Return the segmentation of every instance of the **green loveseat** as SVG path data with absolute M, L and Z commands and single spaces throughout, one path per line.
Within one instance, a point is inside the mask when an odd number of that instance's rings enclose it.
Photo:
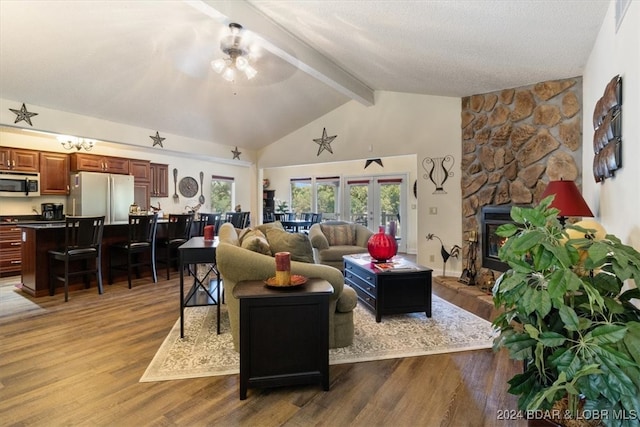
M 308 262 L 296 261 L 296 259 L 314 260 L 308 236 L 301 233 L 288 233 L 283 230 L 280 222 L 255 227 L 263 233 L 259 236 L 248 237 L 248 229 L 238 230 L 228 223 L 222 225 L 218 232 L 219 242 L 216 253 L 217 266 L 222 277 L 226 301 L 235 350 L 239 350 L 239 301 L 233 297 L 233 289 L 238 282 L 245 280 L 265 280 L 275 275 L 275 261 L 272 254 L 267 255 L 267 247 L 272 246 L 275 252 L 284 247 L 292 253 L 291 269 L 293 274 L 326 279 L 333 287 L 335 292 L 330 296 L 329 317 L 329 348 L 347 347 L 352 343 L 354 334 L 353 311 L 357 302 L 357 296 L 354 290 L 345 284 L 343 274 L 335 268 Z M 270 246 L 268 241 L 265 237 L 271 238 Z
M 351 222 L 333 220 L 314 224 L 310 227 L 309 236 L 313 249 L 315 263 L 329 265 L 343 271 L 343 256 L 352 254 L 363 253 L 368 253 L 368 240 L 374 233 L 362 225 Z

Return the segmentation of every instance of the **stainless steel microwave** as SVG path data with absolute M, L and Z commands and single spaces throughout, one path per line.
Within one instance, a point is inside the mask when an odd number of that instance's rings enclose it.
M 35 172 L 0 171 L 0 197 L 35 197 L 40 196 L 40 174 Z

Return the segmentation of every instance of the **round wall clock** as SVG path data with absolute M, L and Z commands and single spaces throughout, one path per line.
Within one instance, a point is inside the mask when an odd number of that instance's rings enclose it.
M 192 177 L 185 177 L 180 180 L 179 185 L 179 190 L 181 194 L 185 197 L 189 198 L 193 197 L 197 194 L 198 190 L 198 184 L 196 180 Z

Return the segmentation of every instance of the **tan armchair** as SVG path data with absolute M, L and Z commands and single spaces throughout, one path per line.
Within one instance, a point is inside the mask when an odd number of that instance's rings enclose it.
M 374 233 L 362 225 L 355 223 L 343 221 L 326 221 L 312 225 L 309 231 L 315 262 L 319 264 L 323 264 L 331 266 L 343 271 L 343 256 L 351 254 L 364 253 L 368 253 L 367 244 L 369 239 Z
M 233 289 L 238 282 L 245 280 L 265 280 L 275 275 L 275 261 L 272 256 L 250 250 L 243 247 L 237 230 L 229 223 L 225 223 L 220 227 L 219 236 L 220 241 L 216 251 L 217 266 L 222 277 L 233 340 L 235 349 L 239 350 L 239 301 L 233 297 Z M 341 272 L 328 266 L 305 262 L 291 261 L 291 273 L 300 275 L 325 279 L 334 287 L 334 293 L 330 296 L 329 311 L 329 348 L 335 348 L 348 346 L 352 343 L 354 334 L 353 317 L 353 311 L 357 302 L 357 296 L 354 290 L 344 283 L 344 278 Z M 301 236 L 308 236 L 298 233 Z

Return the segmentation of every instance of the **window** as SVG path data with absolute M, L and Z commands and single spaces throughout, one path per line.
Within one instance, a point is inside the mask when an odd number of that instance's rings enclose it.
M 328 219 L 334 219 L 338 218 L 339 209 L 338 200 L 339 202 L 340 177 L 320 177 L 316 179 L 316 206 L 315 211 L 323 214 L 323 218 Z
M 216 213 L 223 213 L 233 211 L 232 207 L 234 197 L 233 193 L 234 187 L 234 177 L 215 176 L 212 176 L 210 196 L 211 204 L 211 212 Z
M 291 179 L 290 183 L 291 187 L 291 211 L 297 213 L 312 212 L 311 206 L 312 204 L 312 182 L 311 178 L 297 178 L 295 179 Z

